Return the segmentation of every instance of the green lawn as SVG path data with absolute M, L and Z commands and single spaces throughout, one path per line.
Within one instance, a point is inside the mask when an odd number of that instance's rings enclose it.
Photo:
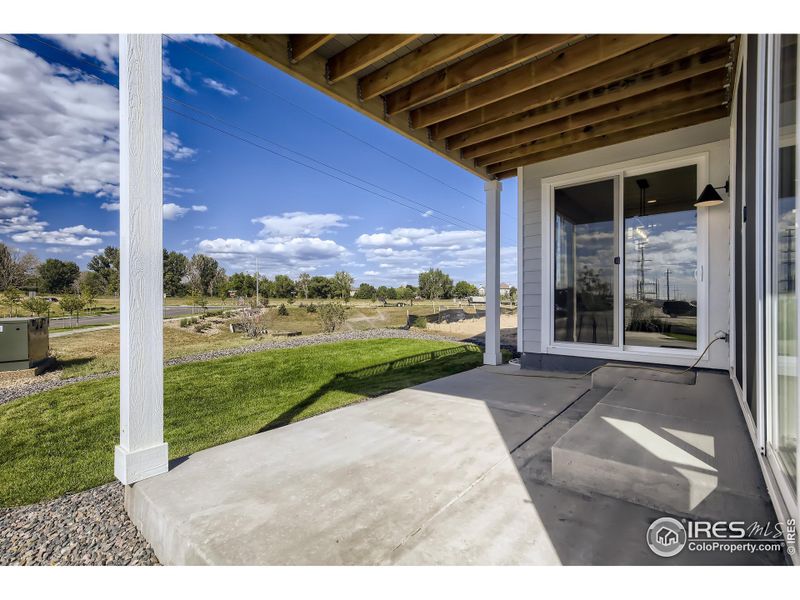
M 377 339 L 271 351 L 173 367 L 165 369 L 165 437 L 170 447 L 171 459 L 318 414 L 360 400 L 481 365 L 482 354 L 476 346 L 452 343 L 404 339 Z M 113 479 L 113 448 L 118 440 L 118 377 L 75 384 L 0 405 L 0 507 L 31 503 L 100 485 Z

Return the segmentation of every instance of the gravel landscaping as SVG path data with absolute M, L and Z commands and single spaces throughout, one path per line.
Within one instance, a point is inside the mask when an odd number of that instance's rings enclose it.
M 125 512 L 123 504 L 123 487 L 118 481 L 46 502 L 8 509 L 0 509 L 0 565 L 155 565 L 159 564 L 149 545 L 138 532 Z
M 165 366 L 170 366 L 252 353 L 275 349 L 284 349 L 326 343 L 354 340 L 362 340 L 386 338 L 408 338 L 438 341 L 454 341 L 453 338 L 426 332 L 420 329 L 374 329 L 370 330 L 341 332 L 329 334 L 320 334 L 291 338 L 279 341 L 271 341 L 238 347 L 222 349 L 172 359 L 165 362 Z M 103 373 L 62 379 L 58 377 L 58 371 L 37 377 L 34 381 L 22 380 L 0 389 L 0 404 L 26 396 L 46 391 L 75 383 L 119 375 L 117 370 Z

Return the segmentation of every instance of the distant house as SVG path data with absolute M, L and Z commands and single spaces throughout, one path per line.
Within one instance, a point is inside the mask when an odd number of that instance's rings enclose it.
M 511 287 L 510 284 L 506 283 L 501 283 L 499 287 L 499 290 L 500 296 L 509 296 Z
M 486 292 L 485 287 L 482 283 L 479 287 L 478 285 L 478 295 L 482 297 L 484 297 L 486 296 Z

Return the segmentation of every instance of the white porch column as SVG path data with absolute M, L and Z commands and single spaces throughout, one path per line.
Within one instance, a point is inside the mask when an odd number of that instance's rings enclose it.
M 125 485 L 168 471 L 168 450 L 163 438 L 162 223 L 162 48 L 160 35 L 119 35 L 120 164 L 120 443 L 115 449 L 115 475 Z
M 484 364 L 489 365 L 498 365 L 502 363 L 500 348 L 500 297 L 499 293 L 500 277 L 500 200 L 502 185 L 499 180 L 486 182 L 484 188 L 486 195 L 486 282 L 485 286 L 486 296 L 486 326 Z

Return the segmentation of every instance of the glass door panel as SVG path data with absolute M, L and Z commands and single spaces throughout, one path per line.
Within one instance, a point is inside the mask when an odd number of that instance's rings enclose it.
M 770 395 L 770 424 L 767 434 L 769 443 L 777 460 L 779 469 L 790 484 L 790 489 L 795 490 L 797 483 L 798 395 L 797 384 L 797 293 L 795 268 L 796 260 L 796 194 L 797 160 L 796 154 L 797 36 L 784 34 L 781 38 L 776 97 L 778 103 L 776 116 L 777 128 L 775 139 L 777 164 L 776 192 L 773 196 L 772 295 L 776 304 L 772 332 L 774 339 L 773 380 L 776 384 L 776 393 Z
M 694 206 L 697 196 L 697 169 L 695 165 L 638 175 L 624 178 L 624 345 L 680 349 L 697 349 L 698 309 L 697 263 L 698 249 L 697 210 Z
M 555 189 L 554 198 L 554 304 L 553 308 L 554 338 L 555 342 L 572 342 L 615 345 L 615 271 L 614 258 L 616 254 L 615 217 L 615 179 L 611 179 Z

